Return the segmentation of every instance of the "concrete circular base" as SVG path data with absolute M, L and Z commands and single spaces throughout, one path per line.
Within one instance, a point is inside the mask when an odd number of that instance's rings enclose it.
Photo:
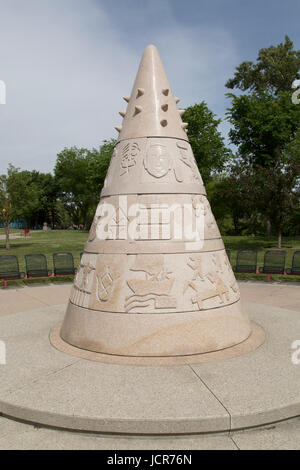
M 105 363 L 125 365 L 151 365 L 156 366 L 194 364 L 216 361 L 227 359 L 251 352 L 260 346 L 265 340 L 265 333 L 262 327 L 254 322 L 251 323 L 252 331 L 249 337 L 244 341 L 232 347 L 207 353 L 186 355 L 184 356 L 162 356 L 158 357 L 152 356 L 129 356 L 99 353 L 78 348 L 64 341 L 60 335 L 61 323 L 52 329 L 50 333 L 50 341 L 52 345 L 60 351 L 81 358 L 93 361 Z
M 299 312 L 246 302 L 245 308 L 251 320 L 261 325 L 266 332 L 266 340 L 262 345 L 250 353 L 219 361 L 179 365 L 125 365 L 95 362 L 60 352 L 49 343 L 49 331 L 62 321 L 66 306 L 60 305 L 0 317 L 0 338 L 6 349 L 6 364 L 0 365 L 0 413 L 23 420 L 50 426 L 95 432 L 137 434 L 182 434 L 224 431 L 262 425 L 300 415 L 300 365 L 293 364 L 292 357 L 294 350 L 291 344 L 299 338 L 300 326 Z

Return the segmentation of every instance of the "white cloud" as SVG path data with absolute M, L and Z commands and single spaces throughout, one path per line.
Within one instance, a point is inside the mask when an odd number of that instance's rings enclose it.
M 134 10 L 124 14 L 123 29 L 116 26 L 114 17 L 103 3 L 90 0 L 53 0 L 49 1 L 31 0 L 0 0 L 1 23 L 0 34 L 0 79 L 5 81 L 7 88 L 7 105 L 0 105 L 0 172 L 4 172 L 9 162 L 19 167 L 47 171 L 54 167 L 56 155 L 63 147 L 73 145 L 89 147 L 98 146 L 102 140 L 116 135 L 113 126 L 120 123 L 118 112 L 123 106 L 121 97 L 130 92 L 146 40 L 157 45 L 162 57 L 173 90 L 182 100 L 181 105 L 190 105 L 204 98 L 217 114 L 224 112 L 224 84 L 237 62 L 234 43 L 226 30 L 206 27 L 202 25 L 189 27 L 176 21 L 168 2 L 148 2 L 143 18 L 134 16 Z M 145 27 L 145 35 L 135 36 L 135 24 Z M 148 20 L 156 16 L 157 22 Z
M 134 54 L 119 40 L 117 35 L 112 29 L 108 18 L 89 0 L 81 1 L 75 0 L 43 2 L 31 0 L 0 1 L 1 20 L 0 39 L 0 78 L 5 81 L 7 88 L 7 104 L 0 107 L 0 171 L 5 171 L 8 162 L 19 165 L 23 168 L 35 168 L 45 170 L 52 169 L 56 159 L 56 153 L 64 147 L 73 145 L 96 146 L 105 138 L 115 135 L 113 128 L 114 119 L 119 120 L 117 114 L 120 104 L 120 98 L 135 76 L 131 73 L 137 66 L 137 60 Z

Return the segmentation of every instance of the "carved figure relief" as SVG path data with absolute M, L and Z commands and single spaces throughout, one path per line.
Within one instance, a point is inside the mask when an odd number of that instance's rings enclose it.
M 202 195 L 197 195 L 192 197 L 192 205 L 195 210 L 196 210 L 196 216 L 198 216 L 197 211 L 199 211 L 199 206 L 203 204 L 204 210 L 204 215 L 205 227 L 209 230 L 213 230 L 217 229 L 217 225 L 213 216 L 211 209 L 210 204 L 206 197 Z
M 152 176 L 159 179 L 165 177 L 169 174 L 174 174 L 175 180 L 178 182 L 183 182 L 183 178 L 182 173 L 178 167 L 178 169 L 174 167 L 173 160 L 168 151 L 167 147 L 161 144 L 157 143 L 158 144 L 153 144 L 149 147 L 143 162 L 145 170 Z
M 192 280 L 196 280 L 198 276 L 202 281 L 204 278 L 204 276 L 202 270 L 202 261 L 201 256 L 196 256 L 192 257 L 192 256 L 188 259 L 191 260 L 187 263 L 189 267 L 191 267 L 194 271 L 194 275 L 192 279 Z
M 131 168 L 135 166 L 137 162 L 137 157 L 140 151 L 140 149 L 137 142 L 132 143 L 128 142 L 124 147 L 122 151 L 122 155 L 120 164 L 121 170 L 120 176 L 122 176 L 126 174 L 129 174 Z
M 152 176 L 156 178 L 160 178 L 168 174 L 172 167 L 172 160 L 167 150 L 166 146 L 159 144 L 151 144 L 144 159 L 144 166 L 147 172 Z
M 202 181 L 197 165 L 193 157 L 194 156 L 189 154 L 189 149 L 187 145 L 186 144 L 177 142 L 176 144 L 179 149 L 180 153 L 180 161 L 185 165 L 190 168 L 192 176 L 192 179 L 198 182 L 202 182 Z
M 224 297 L 229 302 L 228 288 L 219 276 L 215 273 L 207 273 L 206 278 L 213 284 L 214 288 L 210 289 L 205 292 L 197 293 L 197 295 L 192 298 L 192 302 L 198 304 L 199 310 L 203 309 L 203 301 L 212 298 L 219 297 L 219 302 L 220 304 L 224 303 Z
M 170 295 L 173 286 L 174 280 L 171 276 L 172 273 L 165 268 L 163 255 L 153 255 L 149 256 L 140 254 L 137 254 L 135 264 L 129 269 L 132 271 L 138 271 L 146 273 L 144 279 L 139 278 L 127 280 L 127 284 L 133 293 L 125 298 L 125 310 L 128 312 L 136 307 L 143 308 L 150 306 L 153 302 L 155 309 L 176 308 L 177 305 L 176 298 Z
M 77 272 L 74 282 L 73 287 L 70 298 L 73 303 L 80 306 L 85 306 L 86 301 L 92 290 L 89 288 L 90 280 L 90 274 L 95 268 L 88 262 L 84 264 L 81 263 Z
M 185 283 L 183 293 L 185 293 L 190 286 L 197 294 L 191 298 L 192 303 L 198 305 L 199 310 L 202 310 L 204 307 L 204 301 L 213 298 L 218 297 L 219 301 L 219 304 L 223 304 L 225 300 L 229 302 L 229 291 L 228 287 L 218 274 L 215 272 L 211 272 L 204 273 L 202 267 L 202 261 L 201 256 L 197 256 L 189 258 L 188 266 L 194 271 L 194 273 L 192 280 Z M 199 277 L 200 283 L 196 281 Z

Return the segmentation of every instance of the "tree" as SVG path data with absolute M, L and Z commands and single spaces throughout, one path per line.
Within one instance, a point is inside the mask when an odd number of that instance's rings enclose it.
M 221 119 L 217 119 L 214 113 L 209 110 L 205 102 L 204 101 L 199 104 L 186 108 L 184 115 L 184 119 L 188 124 L 188 134 L 190 143 L 197 163 L 202 176 L 205 183 L 209 181 L 215 172 L 221 172 L 224 168 L 231 155 L 231 150 L 227 148 L 224 143 L 224 139 L 218 129 Z
M 9 165 L 7 175 L 0 175 L 0 205 L 1 209 L 0 214 L 5 226 L 6 240 L 6 249 L 10 249 L 9 236 L 11 222 L 18 218 L 24 218 L 28 220 L 30 216 L 38 207 L 40 194 L 37 187 L 33 182 L 31 178 L 31 173 L 28 171 L 21 172 L 20 169 L 16 168 L 12 165 Z
M 286 36 L 285 43 L 260 50 L 256 65 L 251 62 L 243 62 L 236 70 L 235 76 L 227 82 L 226 87 L 231 88 L 238 88 L 249 93 L 239 96 L 228 94 L 232 101 L 227 114 L 230 122 L 233 127 L 229 133 L 232 143 L 238 146 L 238 154 L 246 166 L 250 165 L 251 180 L 257 196 L 257 203 L 265 215 L 273 222 L 277 229 L 278 239 L 278 247 L 281 247 L 281 237 L 283 225 L 289 211 L 294 204 L 295 188 L 296 181 L 295 170 L 299 156 L 298 152 L 291 153 L 291 143 L 296 140 L 300 126 L 300 107 L 293 104 L 291 100 L 291 87 L 295 79 L 299 78 L 300 58 L 300 51 L 295 51 L 291 40 Z
M 5 244 L 6 249 L 9 250 L 10 248 L 9 236 L 10 230 L 10 225 L 14 217 L 14 212 L 7 186 L 7 175 L 0 175 L 0 203 L 1 207 L 0 218 L 4 223 L 6 239 Z
M 113 151 L 116 144 L 116 139 L 112 139 L 108 141 L 105 140 L 103 144 L 99 149 L 92 149 L 88 154 L 88 183 L 96 199 L 96 204 L 99 202 L 100 192 L 104 184 L 104 182 L 110 162 Z
M 281 92 L 290 91 L 294 80 L 300 78 L 300 51 L 293 48 L 293 43 L 286 34 L 284 43 L 280 43 L 279 45 L 261 49 L 258 54 L 257 62 L 245 61 L 240 64 L 236 69 L 235 76 L 227 81 L 226 87 L 232 89 L 236 88 L 244 91 L 248 91 L 258 93 L 262 91 L 266 91 L 276 97 Z
M 300 125 L 300 107 L 293 104 L 291 100 L 291 92 L 281 92 L 276 99 L 269 93 L 261 91 L 259 94 L 255 93 L 248 95 L 235 96 L 234 94 L 226 94 L 232 99 L 231 106 L 227 113 L 229 121 L 234 127 L 228 132 L 232 143 L 238 146 L 240 156 L 251 163 L 267 167 L 273 166 L 274 162 L 282 158 L 282 153 L 286 147 L 295 137 Z
M 252 167 L 244 163 L 240 158 L 232 161 L 224 174 L 214 180 L 214 187 L 212 192 L 211 187 L 211 182 L 207 187 L 207 193 L 212 205 L 214 214 L 221 227 L 223 226 L 223 219 L 227 220 L 227 229 L 232 234 L 232 229 L 228 223 L 228 215 L 232 221 L 234 234 L 237 235 L 246 232 L 256 234 L 260 223 L 259 210 L 255 198 L 256 193 L 253 190 Z
M 39 221 L 44 222 L 50 222 L 53 229 L 59 220 L 58 197 L 58 186 L 55 179 L 54 175 L 50 173 L 39 173 L 37 176 L 37 183 L 39 187 L 41 192 L 41 196 L 40 203 L 41 204 Z M 40 221 L 42 217 L 44 220 Z
M 87 224 L 89 209 L 92 203 L 93 198 L 89 187 L 87 183 L 88 171 L 87 158 L 88 150 L 83 148 L 79 149 L 75 147 L 69 148 L 71 149 L 66 148 L 58 154 L 55 169 L 55 176 L 59 189 L 61 198 L 71 214 L 74 223 L 78 225 L 82 223 L 86 226 Z

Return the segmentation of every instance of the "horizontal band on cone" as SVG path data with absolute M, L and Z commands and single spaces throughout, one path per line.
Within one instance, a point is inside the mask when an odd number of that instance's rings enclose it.
M 189 194 L 202 195 L 206 196 L 206 191 L 204 186 L 190 185 L 186 185 L 172 191 L 169 187 L 159 188 L 159 191 L 154 193 L 153 190 L 153 186 L 150 182 L 150 184 L 146 184 L 142 186 L 132 185 L 131 188 L 116 188 L 115 190 L 107 189 L 103 189 L 101 193 L 101 197 L 135 194 L 140 196 L 150 194 L 171 194 L 175 195 L 182 194 Z
M 178 137 L 174 137 L 174 136 L 170 134 L 171 135 L 150 135 L 152 136 L 143 135 L 139 136 L 139 138 L 156 139 L 171 139 L 169 138 L 175 139 L 180 141 L 189 143 L 188 135 L 186 138 Z M 117 140 L 117 144 L 123 142 L 132 140 L 136 140 L 137 139 L 133 137 L 133 138 L 126 137 L 126 138 L 119 139 Z
M 120 311 L 118 312 L 106 310 L 107 311 L 95 309 L 88 307 L 79 306 L 74 303 L 70 300 L 69 302 L 75 307 L 78 307 L 83 308 L 89 311 L 93 311 L 98 312 L 114 314 L 135 315 L 165 315 L 180 314 L 184 314 L 197 313 L 197 311 L 200 313 L 203 312 L 207 312 L 210 310 L 214 310 L 219 308 L 223 308 L 228 306 L 233 305 L 240 301 L 240 296 L 238 299 L 233 302 L 229 303 L 225 303 L 215 307 L 209 308 L 203 308 L 201 311 L 199 310 L 188 310 L 172 312 L 163 312 L 165 313 L 155 311 L 143 312 L 130 312 Z
M 221 238 L 213 239 L 204 240 L 202 247 L 200 242 L 180 242 L 165 240 L 159 240 L 155 241 L 151 240 L 132 241 L 126 240 L 107 240 L 103 241 L 99 240 L 91 242 L 87 242 L 85 246 L 84 251 L 88 253 L 99 254 L 97 253 L 118 254 L 118 253 L 137 254 L 141 253 L 148 254 L 159 253 L 166 254 L 201 253 L 224 250 L 224 244 Z

